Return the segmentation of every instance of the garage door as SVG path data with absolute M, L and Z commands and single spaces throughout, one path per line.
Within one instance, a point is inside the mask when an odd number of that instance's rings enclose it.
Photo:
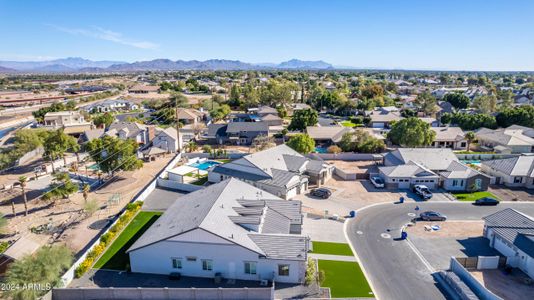
M 401 189 L 408 189 L 410 188 L 410 184 L 409 180 L 402 180 L 404 181 L 399 181 L 398 186 Z

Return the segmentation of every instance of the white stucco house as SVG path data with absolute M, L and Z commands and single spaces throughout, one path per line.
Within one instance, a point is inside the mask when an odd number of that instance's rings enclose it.
M 327 162 L 307 158 L 292 149 L 286 145 L 284 144 L 262 151 L 248 155 L 234 161 L 222 165 L 218 165 L 208 171 L 208 181 L 214 183 L 219 182 L 228 178 L 238 178 L 279 197 L 286 199 L 290 199 L 297 195 L 305 192 L 308 188 L 308 183 L 323 184 L 331 178 L 335 167 Z
M 186 195 L 175 201 L 155 223 L 127 250 L 132 272 L 170 275 L 172 273 L 179 273 L 183 276 L 214 278 L 217 274 L 226 279 L 249 280 L 265 280 L 288 283 L 302 283 L 305 277 L 307 254 L 309 247 L 309 239 L 300 234 L 302 222 L 301 205 L 300 201 L 290 201 L 284 200 L 237 179 L 232 178 Z
M 454 150 L 467 150 L 467 140 L 463 131 L 460 127 L 454 127 L 448 126 L 446 127 L 431 127 L 430 129 L 436 133 L 434 140 L 432 143 L 432 147 L 439 148 L 450 148 Z
M 484 237 L 488 238 L 490 246 L 498 251 L 507 258 L 506 264 L 518 268 L 534 279 L 534 219 L 531 217 L 511 208 L 507 208 L 496 213 L 490 215 L 483 218 L 485 222 L 484 229 Z
M 165 150 L 168 152 L 174 153 L 178 151 L 178 143 L 182 149 L 183 145 L 182 135 L 178 138 L 177 130 L 173 127 L 169 127 L 164 129 L 156 129 L 156 134 L 152 142 L 152 146 L 160 148 Z

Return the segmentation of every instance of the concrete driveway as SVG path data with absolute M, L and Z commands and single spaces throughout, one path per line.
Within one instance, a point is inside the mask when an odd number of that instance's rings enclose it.
M 405 190 L 378 189 L 373 186 L 369 180 L 347 181 L 342 180 L 335 176 L 322 187 L 329 188 L 332 192 L 332 196 L 327 199 L 321 199 L 309 195 L 309 193 L 298 195 L 293 199 L 299 200 L 303 203 L 303 207 L 306 212 L 311 212 L 322 215 L 327 209 L 329 214 L 336 214 L 340 216 L 347 216 L 351 210 L 355 210 L 369 205 L 381 203 L 393 203 L 399 201 L 400 197 L 404 197 L 406 202 L 422 202 L 420 198 L 412 192 Z M 436 192 L 430 201 L 450 201 L 451 198 L 445 193 Z
M 309 213 L 306 213 L 303 219 L 302 234 L 310 237 L 312 241 L 336 242 L 337 243 L 347 243 L 344 234 L 343 227 L 343 223 L 339 221 L 334 220 L 326 219 L 322 216 Z

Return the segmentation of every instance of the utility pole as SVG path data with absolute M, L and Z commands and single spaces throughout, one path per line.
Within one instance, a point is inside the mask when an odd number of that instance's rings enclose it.
M 181 146 L 180 131 L 180 125 L 178 115 L 178 95 L 176 95 L 175 100 L 176 122 L 177 140 L 177 152 L 180 153 L 182 152 Z

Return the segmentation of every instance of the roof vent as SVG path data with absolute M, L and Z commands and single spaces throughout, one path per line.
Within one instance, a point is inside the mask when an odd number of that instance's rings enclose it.
M 234 237 L 234 235 L 232 233 L 230 237 L 232 240 Z

